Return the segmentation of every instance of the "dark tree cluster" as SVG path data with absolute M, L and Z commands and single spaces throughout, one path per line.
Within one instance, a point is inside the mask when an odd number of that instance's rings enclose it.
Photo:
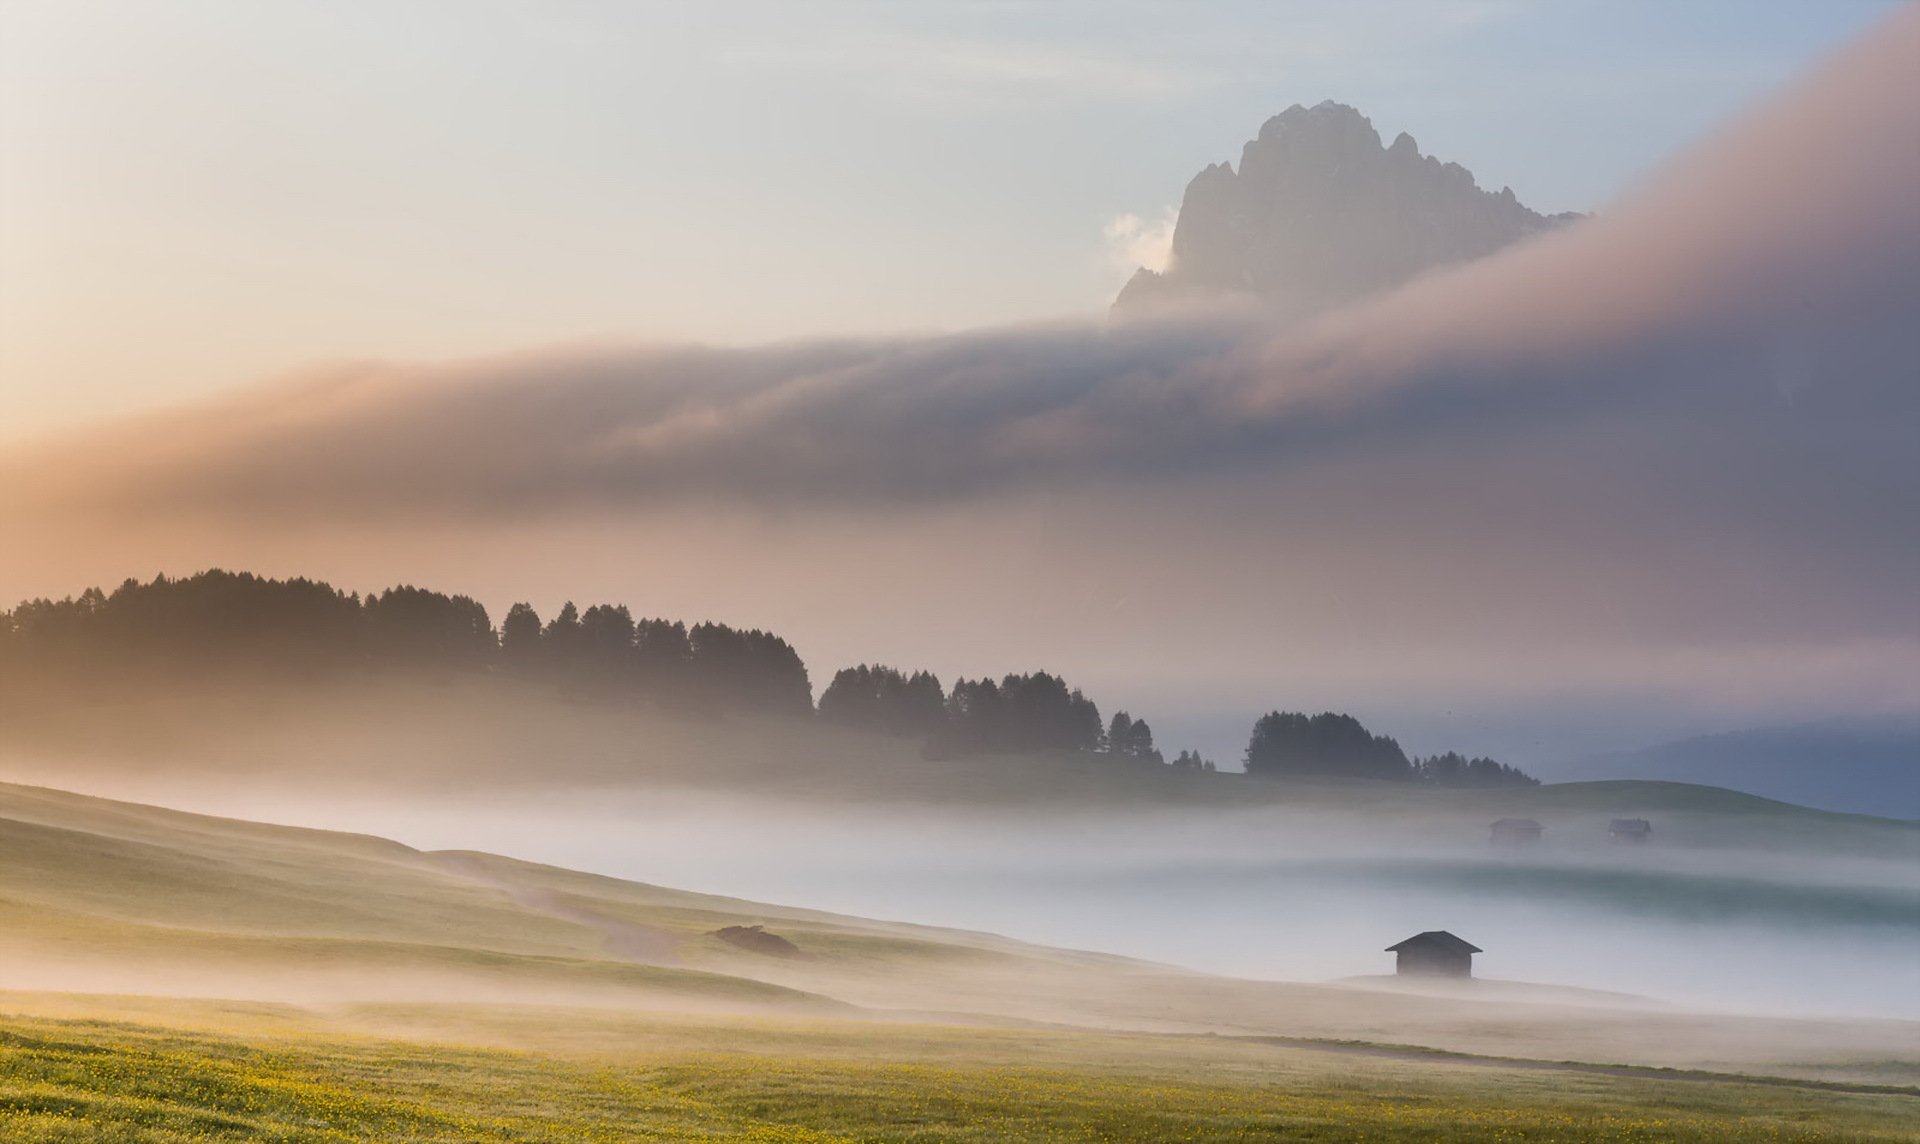
M 1250 775 L 1299 775 L 1398 780 L 1413 778 L 1412 765 L 1395 739 L 1371 733 L 1353 716 L 1328 712 L 1310 716 L 1303 713 L 1274 711 L 1260 718 L 1255 724 L 1246 753 L 1246 769 Z
M 215 569 L 185 578 L 126 582 L 109 594 L 95 587 L 64 600 L 35 599 L 0 614 L 0 698 L 31 702 L 15 684 L 39 678 L 81 680 L 96 687 L 121 679 L 311 678 L 331 674 L 401 670 L 432 673 L 491 672 L 585 697 L 669 702 L 707 709 L 804 716 L 814 711 L 807 668 L 790 644 L 770 632 L 634 617 L 625 605 L 564 606 L 546 621 L 527 603 L 513 604 L 496 631 L 481 603 L 405 584 L 364 598 L 309 579 L 276 580 Z M 1105 724 L 1094 701 L 1045 671 L 955 682 L 949 693 L 932 673 L 865 663 L 837 673 L 819 700 L 819 717 L 847 727 L 924 739 L 932 757 L 996 753 L 1084 752 L 1207 774 L 1216 768 L 1195 751 L 1183 750 L 1167 765 L 1147 722 L 1120 710 Z M 1416 781 L 1438 787 L 1487 787 L 1535 784 L 1537 780 L 1491 759 L 1445 754 L 1410 761 L 1394 739 L 1371 733 L 1350 715 L 1273 711 L 1256 722 L 1245 756 L 1248 773 Z
M 932 745 L 936 753 L 954 754 L 1044 751 L 1098 751 L 1104 746 L 1104 730 L 1098 707 L 1077 689 L 1070 689 L 1063 680 L 1044 671 L 1030 674 L 1008 674 L 997 682 L 989 678 L 956 681 L 947 701 L 947 723 Z
M 625 605 L 592 605 L 583 612 L 569 601 L 545 624 L 529 604 L 516 603 L 501 623 L 500 662 L 508 673 L 548 680 L 576 694 L 661 699 L 778 714 L 806 714 L 812 710 L 811 686 L 804 663 L 786 640 L 762 630 L 743 630 L 709 622 L 692 626 L 663 619 L 635 620 Z
M 386 669 L 424 670 L 439 673 L 495 669 L 583 692 L 692 701 L 765 712 L 806 714 L 813 706 L 805 666 L 787 642 L 766 632 L 662 620 L 634 621 L 625 606 L 595 605 L 582 613 L 570 602 L 547 624 L 528 605 L 516 604 L 496 632 L 484 607 L 473 599 L 404 585 L 362 598 L 310 579 L 277 580 L 213 569 L 187 578 L 128 581 L 109 595 L 96 588 L 62 601 L 32 600 L 0 615 L 0 668 L 87 676 L 165 672 L 168 678 L 248 676 L 285 677 Z
M 1498 787 L 1539 785 L 1539 781 L 1516 768 L 1486 757 L 1467 758 L 1455 751 L 1414 760 L 1413 765 L 1417 779 L 1440 787 L 1481 789 Z
M 498 641 L 485 607 L 466 596 L 450 596 L 411 586 L 400 586 L 365 598 L 362 608 L 368 654 L 381 662 L 400 666 L 484 667 L 492 663 L 498 651 Z
M 1106 745 L 1108 752 L 1116 756 L 1139 759 L 1163 764 L 1165 758 L 1155 745 L 1150 725 L 1143 719 L 1135 720 L 1126 711 L 1118 711 L 1113 717 L 1107 732 Z
M 1214 762 L 1204 758 L 1195 750 L 1181 750 L 1175 757 L 1169 765 L 1176 769 L 1208 773 L 1213 773 L 1217 770 Z
M 0 659 L 15 667 L 46 671 L 79 670 L 93 677 L 161 669 L 174 673 L 307 675 L 388 662 L 424 667 L 477 666 L 490 662 L 496 647 L 485 608 L 472 599 L 402 586 L 363 600 L 320 582 L 303 579 L 279 580 L 215 570 L 184 578 L 159 577 L 145 584 L 130 579 L 109 594 L 95 587 L 67 600 L 30 600 L 0 615 Z
M 838 671 L 820 698 L 819 711 L 822 718 L 846 726 L 924 739 L 940 732 L 947 722 L 947 695 L 939 679 L 925 670 L 909 674 L 885 665 L 862 665 Z
M 1371 733 L 1353 716 L 1328 712 L 1311 716 L 1302 713 L 1274 711 L 1257 720 L 1246 752 L 1247 773 L 1268 776 L 1297 775 L 1423 782 L 1433 786 L 1477 788 L 1539 784 L 1518 769 L 1487 758 L 1467 758 L 1454 752 L 1411 761 L 1394 738 Z
M 907 672 L 877 664 L 846 668 L 837 673 L 818 702 L 821 718 L 854 728 L 927 739 L 928 753 L 938 758 L 978 754 L 1059 751 L 1095 752 L 1162 765 L 1166 764 L 1148 723 L 1119 711 L 1103 729 L 1096 703 L 1047 672 L 957 681 L 950 695 L 943 690 L 937 677 L 926 671 Z M 1174 765 L 1197 771 L 1213 771 L 1196 752 L 1182 752 Z

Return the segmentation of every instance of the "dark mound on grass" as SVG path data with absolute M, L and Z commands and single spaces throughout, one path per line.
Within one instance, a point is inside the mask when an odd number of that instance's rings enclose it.
M 743 926 L 733 925 L 712 932 L 712 936 L 735 946 L 761 955 L 788 958 L 799 958 L 804 956 L 799 948 L 785 937 L 767 931 L 760 925 Z

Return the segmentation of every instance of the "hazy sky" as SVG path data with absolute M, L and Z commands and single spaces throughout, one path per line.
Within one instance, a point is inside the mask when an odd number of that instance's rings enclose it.
M 1388 138 L 1400 129 L 1541 210 L 1588 209 L 1887 10 L 1882 1 L 1625 3 L 1620 0 L 1028 4 L 323 2 L 5 3 L 0 18 L 0 438 L 250 381 L 322 360 L 459 355 L 579 339 L 749 341 L 809 334 L 943 329 L 1099 310 L 1125 275 L 1106 232 L 1118 216 L 1158 221 L 1201 165 L 1232 156 L 1266 117 L 1292 103 L 1335 98 L 1360 106 Z
M 1856 34 L 1884 5 L 771 6 L 245 5 L 9 8 L 4 76 L 4 434 L 0 442 L 0 601 L 212 566 L 327 578 L 354 590 L 412 581 L 507 604 L 624 601 L 641 613 L 769 627 L 792 639 L 822 684 L 835 668 L 868 659 L 965 675 L 1048 668 L 1223 755 L 1268 706 L 1350 709 L 1425 748 L 1525 749 L 1516 762 L 1786 718 L 1920 712 L 1920 400 L 1911 363 L 1920 357 L 1920 7 Z M 1295 326 L 1245 314 L 1111 327 L 1099 319 L 1122 276 L 1107 231 L 1128 212 L 1150 224 L 1205 162 L 1231 157 L 1271 111 L 1335 95 L 1543 209 L 1598 208 L 1588 221 Z

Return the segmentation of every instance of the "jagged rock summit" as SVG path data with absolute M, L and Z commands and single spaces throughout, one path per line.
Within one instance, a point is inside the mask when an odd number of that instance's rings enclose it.
M 1403 132 L 1385 146 L 1369 119 L 1352 107 L 1329 101 L 1309 108 L 1296 105 L 1268 120 L 1243 150 L 1238 171 L 1225 162 L 1208 166 L 1187 185 L 1173 235 L 1171 261 L 1164 273 L 1139 269 L 1113 303 L 1116 315 L 1131 316 L 1161 307 L 1224 298 L 1252 298 L 1290 317 L 1304 317 L 1403 283 L 1425 270 L 1486 256 L 1516 241 L 1580 218 L 1577 214 L 1543 216 L 1520 203 L 1509 188 L 1485 192 L 1465 167 L 1422 155 L 1413 137 Z

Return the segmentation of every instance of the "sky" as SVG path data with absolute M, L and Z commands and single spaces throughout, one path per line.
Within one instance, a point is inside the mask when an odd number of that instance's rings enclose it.
M 1426 2 L 1155 3 L 506 3 L 484 0 L 382 4 L 192 0 L 169 4 L 5 1 L 0 26 L 0 440 L 223 390 L 335 360 L 444 358 L 587 340 L 741 343 L 829 334 L 936 331 L 1097 312 L 1152 245 L 1188 178 L 1207 163 L 1232 158 L 1265 118 L 1289 105 L 1336 98 L 1365 110 L 1388 139 L 1401 130 L 1542 211 L 1590 210 L 1884 13 L 1887 2 Z
M 1765 721 L 1920 712 L 1920 403 L 1910 363 L 1920 356 L 1920 10 L 1864 5 L 1474 5 L 673 7 L 267 5 L 8 9 L 0 144 L 9 173 L 0 200 L 7 429 L 0 452 L 0 599 L 221 565 L 369 589 L 409 581 L 507 604 L 624 601 L 640 613 L 767 627 L 790 638 L 823 684 L 835 667 L 873 660 L 967 676 L 1047 668 L 1228 761 L 1254 715 L 1270 707 L 1351 710 L 1421 750 L 1486 750 L 1523 764 Z M 1595 210 L 1590 220 L 1297 325 L 1238 311 L 1108 326 L 1103 309 L 1183 183 L 1287 104 L 1332 96 L 1543 210 Z

